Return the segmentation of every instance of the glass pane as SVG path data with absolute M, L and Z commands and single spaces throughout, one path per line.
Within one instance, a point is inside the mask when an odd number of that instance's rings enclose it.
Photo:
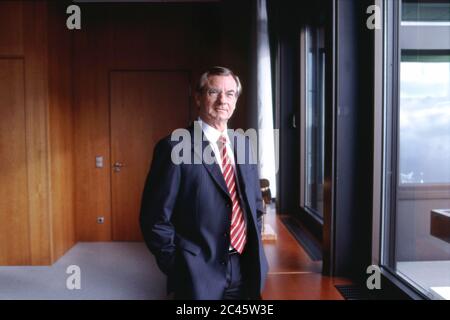
M 400 184 L 419 184 L 450 183 L 450 54 L 422 54 L 409 51 L 402 54 L 402 60 L 400 68 L 400 156 Z
M 324 106 L 325 69 L 324 32 L 323 28 L 318 29 L 309 29 L 307 33 L 306 90 L 307 97 L 306 102 L 306 162 L 305 160 L 306 170 L 305 206 L 318 216 L 323 218 L 323 193 L 324 171 Z
M 403 0 L 402 9 L 402 21 L 421 22 L 437 22 L 450 21 L 450 3 L 447 1 L 440 1 L 426 2 L 414 0 Z
M 425 46 L 414 50 L 405 50 L 401 48 L 401 56 L 399 68 L 399 100 L 397 126 L 391 141 L 398 149 L 392 149 L 393 159 L 397 158 L 394 197 L 389 207 L 393 233 L 389 246 L 393 260 L 390 266 L 401 277 L 432 299 L 450 298 L 446 292 L 450 292 L 450 48 L 436 50 L 426 46 L 427 41 L 416 42 Z M 403 0 L 403 20 L 409 14 L 409 19 L 433 21 L 437 19 L 450 21 L 450 16 L 445 13 L 449 3 L 425 1 L 414 2 Z M 426 34 L 433 34 L 433 40 L 446 44 L 449 26 L 417 25 L 413 27 L 401 24 L 400 28 L 413 28 L 399 35 L 408 34 L 410 38 L 400 38 L 399 43 L 406 46 L 411 41 Z

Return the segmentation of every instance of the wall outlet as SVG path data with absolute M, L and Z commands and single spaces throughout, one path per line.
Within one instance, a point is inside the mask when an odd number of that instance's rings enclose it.
M 99 216 L 98 218 L 97 216 L 97 223 L 99 224 L 103 224 L 105 219 L 103 216 Z

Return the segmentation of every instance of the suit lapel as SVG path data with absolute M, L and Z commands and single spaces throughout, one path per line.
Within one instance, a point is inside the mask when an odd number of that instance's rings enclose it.
M 218 164 L 214 161 L 210 161 L 204 162 L 205 149 L 209 147 L 209 143 L 204 136 L 203 131 L 196 121 L 194 125 L 192 131 L 194 156 L 201 160 L 201 162 L 209 174 L 218 186 L 228 197 L 230 196 L 222 173 Z M 211 149 L 211 153 L 214 159 L 215 155 Z M 197 134 L 197 139 L 195 139 L 195 134 Z M 196 130 L 201 130 L 195 133 Z M 199 163 L 198 161 L 193 163 Z M 209 153 L 207 149 L 207 153 Z
M 229 134 L 230 139 L 234 154 L 235 158 L 235 163 L 240 182 L 241 182 L 240 187 L 241 185 L 246 192 L 248 179 L 247 176 L 247 169 L 246 164 L 247 164 L 246 141 L 244 140 L 238 142 L 237 139 L 242 138 L 237 135 L 233 135 Z
M 230 197 L 230 195 L 227 187 L 221 170 L 218 164 L 214 161 L 213 163 L 209 164 L 205 163 L 205 161 L 202 162 L 206 169 L 213 179 L 227 196 Z M 202 151 L 203 150 L 210 144 L 206 141 L 204 141 L 203 143 L 203 147 Z

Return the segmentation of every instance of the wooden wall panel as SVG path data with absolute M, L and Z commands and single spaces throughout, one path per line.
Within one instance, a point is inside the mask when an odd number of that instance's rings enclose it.
M 47 7 L 44 1 L 24 2 L 24 31 L 25 75 L 26 97 L 25 101 L 26 109 L 26 128 L 28 176 L 30 233 L 31 265 L 43 265 L 52 263 L 50 234 L 51 226 L 49 202 L 49 185 L 48 174 L 49 170 L 48 145 L 48 79 L 47 74 L 48 70 L 47 57 Z
M 108 23 L 111 30 L 114 44 L 112 48 L 113 54 L 110 67 L 114 69 L 165 69 L 176 70 L 188 68 L 192 69 L 192 53 L 197 50 L 192 45 L 193 33 L 192 26 L 193 10 L 192 6 L 175 6 L 169 7 L 165 5 L 139 6 L 135 5 L 119 10 L 110 9 L 110 17 Z
M 49 122 L 50 164 L 50 199 L 52 228 L 53 260 L 54 262 L 75 244 L 74 189 L 74 165 L 73 156 L 74 152 L 73 137 L 72 85 L 72 32 L 66 28 L 66 17 L 65 13 L 67 5 L 64 1 L 49 2 L 48 13 L 49 24 L 48 33 L 49 81 Z
M 0 55 L 15 56 L 22 56 L 24 53 L 23 44 L 24 32 L 23 23 L 23 6 L 22 1 L 0 1 Z
M 110 47 L 110 31 L 102 27 L 106 24 L 104 6 L 98 9 L 93 11 L 82 9 L 84 14 L 83 29 L 76 33 L 74 41 L 74 118 L 75 140 L 75 182 L 76 238 L 81 241 L 106 241 L 111 240 L 111 203 L 110 190 L 109 111 L 109 102 L 108 58 Z M 102 156 L 104 160 L 104 168 L 95 168 L 95 156 Z M 104 224 L 97 224 L 97 216 L 104 216 Z
M 1 180 L 0 187 L 0 265 L 24 265 L 30 263 L 28 204 L 26 139 L 25 132 L 25 106 L 24 67 L 22 59 L 0 59 L 0 176 Z
M 73 140 L 71 78 L 72 57 L 70 36 L 65 27 L 65 8 L 63 2 L 31 1 L 1 1 L 0 6 L 0 147 L 1 172 L 0 197 L 0 265 L 13 265 L 17 264 L 46 265 L 50 264 L 74 244 L 73 175 Z

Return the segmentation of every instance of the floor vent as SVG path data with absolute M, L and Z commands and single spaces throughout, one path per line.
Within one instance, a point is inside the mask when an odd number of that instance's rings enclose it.
M 335 285 L 336 288 L 345 299 L 346 300 L 375 300 L 377 296 L 367 289 L 360 286 L 354 285 Z

